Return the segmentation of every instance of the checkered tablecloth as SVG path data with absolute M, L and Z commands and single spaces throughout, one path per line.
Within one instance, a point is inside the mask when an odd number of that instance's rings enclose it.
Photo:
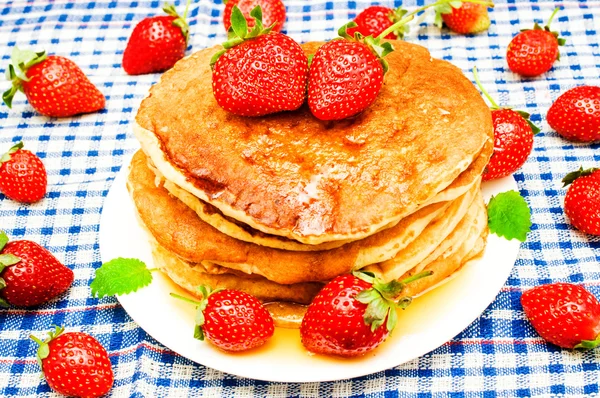
M 433 352 L 395 368 L 358 379 L 324 383 L 290 384 L 269 383 L 234 377 L 191 362 L 160 345 L 135 324 L 114 298 L 91 299 L 89 283 L 100 262 L 98 235 L 103 202 L 126 157 L 139 147 L 131 132 L 131 122 L 142 98 L 160 75 L 128 76 L 120 67 L 122 55 L 132 29 L 140 19 L 160 12 L 162 1 L 133 1 L 0 0 L 0 72 L 4 72 L 13 46 L 43 50 L 72 58 L 108 98 L 105 111 L 67 119 L 53 119 L 37 115 L 21 95 L 14 101 L 12 110 L 0 105 L 0 152 L 20 140 L 42 157 L 49 174 L 49 192 L 43 201 L 26 207 L 0 196 L 0 227 L 12 237 L 39 241 L 75 272 L 75 282 L 67 295 L 35 310 L 0 309 L 0 397 L 32 396 L 53 397 L 35 361 L 36 344 L 27 338 L 32 331 L 41 334 L 53 323 L 95 335 L 109 352 L 116 378 L 112 394 L 117 397 L 258 396 L 287 397 L 381 397 L 461 397 L 588 396 L 598 394 L 600 378 L 600 350 L 584 353 L 566 351 L 543 343 L 525 319 L 518 300 L 523 290 L 536 285 L 556 281 L 582 283 L 600 297 L 600 240 L 572 230 L 561 209 L 564 195 L 560 180 L 566 173 L 579 167 L 600 166 L 600 145 L 573 144 L 558 137 L 545 123 L 546 110 L 562 91 L 579 84 L 600 85 L 600 1 L 499 1 L 491 13 L 492 25 L 486 33 L 465 37 L 432 26 L 432 13 L 410 32 L 405 40 L 426 46 L 434 56 L 455 63 L 472 79 L 470 71 L 476 64 L 483 83 L 502 104 L 528 111 L 543 131 L 535 137 L 534 149 L 526 164 L 514 177 L 532 209 L 533 227 L 507 282 L 494 301 L 477 320 L 455 338 Z M 568 41 L 552 71 L 537 79 L 523 79 L 506 69 L 505 52 L 510 39 L 521 29 L 546 20 L 557 5 L 563 8 L 552 25 Z M 287 6 L 286 32 L 300 42 L 333 38 L 338 27 L 372 2 L 368 1 L 284 0 Z M 222 41 L 225 35 L 221 23 L 223 6 L 219 0 L 193 0 L 190 16 L 191 34 L 188 53 Z M 423 0 L 405 2 L 409 10 L 423 4 Z M 399 1 L 380 1 L 386 5 L 400 5 Z M 3 91 L 9 83 L 0 84 Z

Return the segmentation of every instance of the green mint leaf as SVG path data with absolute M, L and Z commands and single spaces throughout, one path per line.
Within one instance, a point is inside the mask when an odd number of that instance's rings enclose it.
M 0 254 L 0 265 L 5 266 L 10 266 L 19 263 L 22 259 L 10 253 L 8 254 Z
M 8 243 L 9 239 L 7 235 L 4 231 L 0 231 L 0 251 L 2 251 L 5 245 Z
M 527 234 L 531 229 L 531 212 L 526 202 L 519 192 L 513 191 L 507 191 L 492 197 L 487 205 L 488 209 L 488 225 L 491 232 L 496 234 L 509 240 L 514 239 L 524 242 Z
M 246 19 L 240 9 L 236 6 L 234 6 L 232 11 L 231 18 L 231 26 L 236 34 L 239 38 L 243 39 L 247 36 L 248 32 L 248 28 Z
M 106 296 L 115 295 L 122 295 L 137 291 L 139 289 L 148 285 L 152 282 L 152 276 L 151 271 L 147 269 L 145 263 L 137 259 L 129 258 L 117 258 L 106 263 L 96 270 L 94 279 L 90 285 L 92 296 L 101 298 Z

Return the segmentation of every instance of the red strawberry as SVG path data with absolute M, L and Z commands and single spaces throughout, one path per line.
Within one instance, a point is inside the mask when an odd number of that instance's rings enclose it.
M 483 174 L 483 180 L 490 180 L 504 177 L 513 173 L 523 165 L 531 152 L 533 145 L 533 136 L 541 130 L 529 120 L 529 114 L 522 111 L 516 111 L 506 107 L 499 107 L 483 87 L 479 80 L 476 68 L 474 68 L 473 73 L 477 84 L 482 92 L 492 105 L 492 117 L 494 129 L 494 151 Z
M 595 348 L 600 342 L 600 303 L 591 293 L 581 286 L 568 283 L 554 283 L 535 287 L 524 292 L 521 298 L 521 303 L 525 313 L 534 328 L 543 339 L 551 343 L 564 348 L 588 349 Z
M 600 236 L 600 169 L 594 168 L 585 170 L 581 167 L 579 170 L 568 174 L 562 181 L 565 186 L 572 184 L 569 188 L 565 197 L 565 212 L 574 226 L 583 232 L 588 234 Z
M 63 265 L 46 249 L 34 242 L 23 240 L 9 242 L 5 233 L 0 230 L 0 306 L 8 306 L 8 304 L 25 307 L 37 306 L 65 292 L 72 284 L 74 277 L 73 271 Z
M 368 108 L 375 100 L 382 86 L 384 74 L 387 70 L 387 62 L 382 58 L 394 50 L 389 42 L 381 43 L 381 37 L 402 24 L 393 25 L 376 38 L 368 36 L 362 40 L 359 35 L 351 38 L 346 29 L 356 27 L 356 23 L 350 22 L 341 28 L 338 32 L 343 39 L 339 40 L 333 40 L 321 46 L 313 57 L 310 69 L 308 85 L 308 105 L 313 115 L 322 120 L 338 120 L 353 116 Z
M 196 324 L 194 335 L 196 339 L 202 340 L 206 337 L 209 341 L 219 348 L 226 351 L 245 351 L 262 345 L 274 334 L 274 323 L 270 314 L 258 299 L 247 293 L 235 290 L 224 290 L 218 289 L 211 292 L 210 287 L 200 286 L 199 291 L 203 298 L 201 302 L 196 301 L 171 293 L 172 296 L 197 305 Z
M 92 336 L 79 332 L 71 332 L 63 333 L 64 328 L 55 326 L 55 330 L 48 333 L 49 337 L 44 342 L 34 336 L 29 337 L 40 345 L 37 352 L 39 364 L 48 384 L 52 390 L 62 395 L 91 398 L 103 396 L 109 392 L 114 382 L 114 377 L 109 357 L 104 347 Z
M 353 38 L 356 32 L 358 32 L 364 36 L 371 36 L 375 37 L 379 35 L 391 26 L 402 19 L 406 14 L 408 12 L 400 7 L 395 10 L 384 6 L 370 6 L 359 13 L 353 20 L 357 26 L 352 28 L 347 29 L 347 33 Z M 407 26 L 403 26 L 396 31 L 391 32 L 385 36 L 385 39 L 393 39 L 402 38 L 407 31 Z
M 455 32 L 463 34 L 477 33 L 487 30 L 491 24 L 487 8 L 494 4 L 478 4 L 467 2 L 459 2 L 459 7 L 454 7 L 448 2 L 436 7 L 436 25 L 441 28 L 443 22 L 450 29 Z
M 0 157 L 0 192 L 4 193 L 8 198 L 25 203 L 33 203 L 42 199 L 46 193 L 47 183 L 47 174 L 44 165 L 39 157 L 30 151 L 22 149 L 24 144 L 20 142 L 9 149 L 9 151 Z
M 234 7 L 232 16 L 233 28 L 235 36 L 223 44 L 225 49 L 215 54 L 211 62 L 213 69 L 212 80 L 214 96 L 218 104 L 227 111 L 243 116 L 260 116 L 281 111 L 298 109 L 304 103 L 308 68 L 308 60 L 300 45 L 289 37 L 280 33 L 270 33 L 270 29 L 264 29 L 261 20 L 260 7 L 255 8 L 251 13 L 256 22 L 252 31 L 248 32 L 246 21 L 238 8 Z
M 3 94 L 3 101 L 11 108 L 12 100 L 17 91 L 23 91 L 32 107 L 41 114 L 53 117 L 65 117 L 102 110 L 105 105 L 105 97 L 88 79 L 77 65 L 70 60 L 60 56 L 46 56 L 45 52 L 36 53 L 32 51 L 23 51 L 15 47 L 12 52 L 11 63 L 8 67 L 7 75 L 13 86 Z
M 250 13 L 255 7 L 260 6 L 262 11 L 262 21 L 264 26 L 271 27 L 273 24 L 272 31 L 276 33 L 281 31 L 286 19 L 286 8 L 281 0 L 231 0 L 223 2 L 226 4 L 223 15 L 223 22 L 226 30 L 230 30 L 232 13 L 234 6 L 237 6 L 241 11 L 247 22 L 248 27 L 250 28 L 254 27 L 255 22 Z
M 559 55 L 558 46 L 565 44 L 565 39 L 558 37 L 558 33 L 550 31 L 550 23 L 559 9 L 556 7 L 546 26 L 542 29 L 536 22 L 533 30 L 523 30 L 511 40 L 507 50 L 507 62 L 509 67 L 512 71 L 521 75 L 531 77 L 540 75 L 551 69 L 555 61 L 559 59 Z
M 395 281 L 385 284 L 366 273 L 347 274 L 336 277 L 331 281 L 319 292 L 310 305 L 303 319 L 300 330 L 303 345 L 311 352 L 338 355 L 348 357 L 362 355 L 374 349 L 383 342 L 395 325 L 397 320 L 396 308 L 404 308 L 411 303 L 411 297 L 399 297 L 405 285 L 417 279 L 430 275 L 428 271 L 406 279 L 400 282 Z
M 177 61 L 184 57 L 189 35 L 189 27 L 186 21 L 187 12 L 191 1 L 188 1 L 183 17 L 179 16 L 173 4 L 165 3 L 163 10 L 168 16 L 157 16 L 146 18 L 139 22 L 134 29 L 130 37 L 123 55 L 122 65 L 125 72 L 131 75 L 136 75 L 160 72 L 170 69 Z
M 567 91 L 557 98 L 548 111 L 546 118 L 549 125 L 561 135 L 566 138 L 577 141 L 588 142 L 600 141 L 600 87 L 594 86 L 578 86 Z

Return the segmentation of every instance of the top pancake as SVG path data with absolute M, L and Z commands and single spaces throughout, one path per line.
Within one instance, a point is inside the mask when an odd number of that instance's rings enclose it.
M 163 175 L 184 189 L 216 207 L 224 214 L 265 233 L 282 236 L 308 244 L 363 238 L 394 224 L 440 192 L 471 164 L 492 132 L 491 113 L 477 91 L 458 69 L 445 61 L 432 59 L 426 48 L 398 41 L 393 43 L 396 50 L 386 58 L 390 65 L 382 90 L 374 104 L 356 117 L 336 122 L 323 122 L 313 117 L 305 106 L 299 110 L 255 118 L 240 117 L 227 112 L 218 106 L 212 93 L 210 59 L 220 47 L 202 50 L 178 62 L 151 90 L 139 109 L 134 130 L 145 151 Z M 314 53 L 322 43 L 308 43 L 303 46 L 308 55 Z

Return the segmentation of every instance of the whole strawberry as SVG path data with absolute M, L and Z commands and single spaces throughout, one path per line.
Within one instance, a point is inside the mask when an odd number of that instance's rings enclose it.
M 42 199 L 46 193 L 47 185 L 47 174 L 44 165 L 39 157 L 30 151 L 23 149 L 23 143 L 19 142 L 9 149 L 9 151 L 0 157 L 0 191 L 10 199 L 25 203 L 33 203 Z
M 350 22 L 341 28 L 338 32 L 342 39 L 332 40 L 321 46 L 313 57 L 310 69 L 308 84 L 308 103 L 311 113 L 320 120 L 338 120 L 353 116 L 363 111 L 371 105 L 375 100 L 382 87 L 384 75 L 388 68 L 387 62 L 382 58 L 394 50 L 389 42 L 381 42 L 381 38 L 400 25 L 393 25 L 376 38 L 369 36 L 363 39 L 357 34 L 353 37 L 347 33 L 347 29 L 356 27 L 356 23 Z
M 521 303 L 525 313 L 534 328 L 543 339 L 551 343 L 564 348 L 585 350 L 595 348 L 600 342 L 600 303 L 591 293 L 581 286 L 568 283 L 555 283 L 538 286 L 526 291 L 521 295 Z
M 483 180 L 490 180 L 504 177 L 513 173 L 517 170 L 524 164 L 532 150 L 533 144 L 533 136 L 541 130 L 529 120 L 529 114 L 522 111 L 515 111 L 508 107 L 499 107 L 493 99 L 483 87 L 479 80 L 476 68 L 474 68 L 473 73 L 477 84 L 482 92 L 492 105 L 492 117 L 494 129 L 494 151 L 482 176 Z
M 96 339 L 87 334 L 79 332 L 70 332 L 64 333 L 64 328 L 55 326 L 55 330 L 48 333 L 49 337 L 44 342 L 34 336 L 29 337 L 39 344 L 37 353 L 38 361 L 48 384 L 53 391 L 68 396 L 83 397 L 87 398 L 100 397 L 108 393 L 112 387 L 114 379 L 111 363 L 106 350 Z
M 5 307 L 9 304 L 22 307 L 30 307 L 42 304 L 66 291 L 71 285 L 74 279 L 73 271 L 63 265 L 46 249 L 32 241 L 22 240 L 8 242 L 8 236 L 0 230 L 0 305 Z
M 289 37 L 280 33 L 270 33 L 270 28 L 264 29 L 260 7 L 257 7 L 250 13 L 255 20 L 254 30 L 248 32 L 246 21 L 239 8 L 233 7 L 232 17 L 234 36 L 223 44 L 224 49 L 215 54 L 211 62 L 213 70 L 212 79 L 213 93 L 218 104 L 227 111 L 242 116 L 260 116 L 283 111 L 298 109 L 304 103 L 308 68 L 308 60 L 300 45 Z
M 231 23 L 231 18 L 233 9 L 236 5 L 239 8 L 246 20 L 249 28 L 253 28 L 255 24 L 254 19 L 250 14 L 255 7 L 260 6 L 262 13 L 262 23 L 266 26 L 272 26 L 272 31 L 277 33 L 281 31 L 286 19 L 286 10 L 285 6 L 281 0 L 230 0 L 228 1 L 224 1 L 225 5 L 223 16 L 223 22 L 226 30 L 230 31 Z
M 600 236 L 600 169 L 594 168 L 585 170 L 581 167 L 579 170 L 568 174 L 562 181 L 565 186 L 570 185 L 566 195 L 564 204 L 565 212 L 574 226 L 583 232 L 588 234 Z
M 235 290 L 224 290 L 218 289 L 212 292 L 208 286 L 200 286 L 199 291 L 202 296 L 202 301 L 197 302 L 172 293 L 171 296 L 193 303 L 197 305 L 196 323 L 194 337 L 200 340 L 208 339 L 212 343 L 219 348 L 226 351 L 245 351 L 262 345 L 274 334 L 274 323 L 270 314 L 258 299 L 247 293 Z
M 571 89 L 559 96 L 549 109 L 546 117 L 548 124 L 562 136 L 568 139 L 583 142 L 591 142 L 600 141 L 600 87 L 594 86 L 580 86 Z
M 383 6 L 368 6 L 353 19 L 357 26 L 347 29 L 348 35 L 354 38 L 356 31 L 364 36 L 371 36 L 376 37 L 400 20 L 406 15 L 407 11 L 401 8 L 393 9 Z M 389 32 L 384 38 L 387 39 L 402 39 L 407 31 L 407 26 L 403 26 L 396 31 Z
M 3 100 L 9 108 L 12 107 L 12 100 L 17 91 L 24 92 L 31 106 L 40 114 L 52 117 L 66 117 L 84 113 L 94 112 L 103 109 L 105 105 L 105 97 L 88 79 L 78 66 L 70 60 L 61 56 L 47 56 L 45 52 L 36 53 L 32 51 L 22 50 L 14 47 L 7 71 L 7 78 L 12 81 L 12 87 L 3 94 Z
M 513 38 L 509 44 L 506 57 L 509 68 L 514 72 L 524 76 L 531 77 L 540 75 L 550 70 L 555 61 L 559 59 L 559 54 L 558 45 L 565 45 L 565 39 L 559 38 L 558 33 L 550 31 L 550 24 L 559 9 L 556 8 L 550 18 L 547 25 L 543 28 L 536 23 L 533 30 L 523 30 Z
M 188 0 L 183 17 L 179 16 L 173 4 L 166 3 L 163 9 L 168 15 L 145 18 L 136 25 L 130 37 L 123 55 L 122 65 L 126 73 L 130 75 L 136 75 L 160 72 L 170 69 L 177 61 L 184 57 L 189 35 L 189 28 L 186 19 L 190 1 Z
M 385 284 L 367 273 L 359 273 L 342 275 L 335 278 L 331 281 L 319 292 L 310 305 L 303 319 L 300 331 L 303 345 L 310 351 L 315 353 L 336 355 L 350 357 L 362 355 L 374 349 L 384 341 L 396 324 L 397 320 L 396 308 L 404 308 L 412 302 L 410 297 L 400 297 L 402 291 L 406 284 L 431 274 L 429 271 L 416 275 L 400 282 L 395 281 Z
M 494 5 L 492 3 L 488 4 L 479 4 L 467 2 L 452 2 L 439 5 L 436 8 L 436 25 L 441 28 L 443 22 L 448 28 L 457 33 L 466 34 L 478 33 L 487 30 L 491 24 L 487 8 Z

